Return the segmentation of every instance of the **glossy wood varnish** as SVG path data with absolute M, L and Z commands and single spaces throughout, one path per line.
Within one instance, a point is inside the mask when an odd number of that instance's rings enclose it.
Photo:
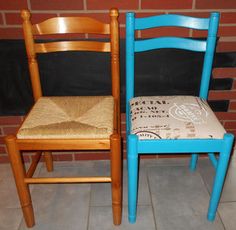
M 118 13 L 117 9 L 110 9 L 110 23 L 106 24 L 92 18 L 86 17 L 55 17 L 34 25 L 30 22 L 31 13 L 27 10 L 22 10 L 21 15 L 23 22 L 23 28 L 33 94 L 35 102 L 43 95 L 40 80 L 39 68 L 37 60 L 37 53 L 43 53 L 65 51 L 82 51 L 111 52 L 111 65 L 112 95 L 115 101 L 114 112 L 114 128 L 113 133 L 110 138 L 104 139 L 38 139 L 34 140 L 30 139 L 19 139 L 14 135 L 8 135 L 5 139 L 14 176 L 25 220 L 28 227 L 31 227 L 35 225 L 32 203 L 28 184 L 35 183 L 68 183 L 101 182 L 111 182 L 112 186 L 112 198 L 113 220 L 114 224 L 119 225 L 121 222 L 122 198 L 121 169 L 121 145 L 120 122 L 120 83 L 119 60 L 119 38 Z M 111 175 L 99 177 L 81 177 L 37 178 L 33 177 L 34 172 L 43 152 L 48 172 L 53 170 L 52 155 L 50 151 L 55 150 L 110 150 L 111 154 Z M 110 42 L 88 41 L 73 41 L 69 40 L 35 43 L 34 36 L 57 34 L 68 34 L 67 38 L 72 33 L 110 34 Z M 37 152 L 27 173 L 23 164 L 21 153 L 26 150 Z

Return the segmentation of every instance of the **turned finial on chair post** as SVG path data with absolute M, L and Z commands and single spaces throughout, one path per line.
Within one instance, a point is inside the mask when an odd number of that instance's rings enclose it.
M 25 9 L 21 11 L 21 16 L 23 20 L 23 30 L 26 46 L 26 50 L 28 59 L 28 63 L 30 72 L 31 83 L 33 91 L 33 96 L 35 101 L 37 101 L 42 95 L 42 90 L 40 80 L 38 64 L 36 58 L 35 48 L 34 43 L 32 27 L 32 24 L 30 20 L 31 16 L 30 12 L 27 10 Z

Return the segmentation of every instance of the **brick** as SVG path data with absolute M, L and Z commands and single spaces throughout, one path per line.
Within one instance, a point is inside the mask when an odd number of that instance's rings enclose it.
M 236 7 L 236 1 L 234 0 L 207 0 L 209 1 L 203 0 L 196 0 L 196 4 L 195 5 L 196 9 L 235 9 Z
M 179 14 L 192 17 L 204 18 L 208 18 L 210 16 L 210 12 L 193 12 L 195 11 L 183 12 L 178 11 L 174 12 L 170 12 L 173 14 Z
M 126 130 L 126 124 L 122 123 L 121 126 L 121 132 L 125 132 Z
M 233 81 L 232 89 L 236 89 L 236 80 Z M 236 75 L 235 76 L 236 78 Z
M 185 28 L 167 27 L 159 27 L 161 28 L 157 28 L 144 30 L 141 31 L 141 38 L 155 37 L 162 36 L 180 36 L 189 37 L 189 32 L 190 30 Z
M 0 136 L 0 145 L 5 144 L 4 137 L 2 136 Z
M 231 102 L 233 101 L 231 101 L 229 106 L 229 110 L 236 110 L 236 101 Z
M 224 37 L 231 36 L 236 36 L 236 26 L 220 26 L 218 31 L 218 35 L 222 37 L 223 35 Z
M 141 3 L 141 8 L 144 9 L 191 9 L 192 7 L 192 0 L 184 0 L 178 1 L 168 0 L 162 1 L 164 0 L 154 0 L 156 1 L 150 0 L 143 0 Z
M 0 28 L 0 39 L 21 39 L 23 37 L 23 33 L 21 28 Z
M 109 23 L 110 21 L 110 19 L 109 12 L 105 13 L 87 13 L 85 10 L 84 13 L 63 13 L 59 14 L 59 16 L 64 17 L 69 17 L 67 16 L 76 17 L 90 17 L 98 20 L 104 23 Z M 125 13 L 119 13 L 119 15 L 118 19 L 120 24 L 125 24 Z
M 155 12 L 139 12 L 135 13 L 135 17 L 137 18 L 148 17 L 155 16 L 163 14 L 166 14 L 164 11 L 162 12 L 157 12 L 159 13 Z
M 8 25 L 21 25 L 22 23 L 22 19 L 20 15 L 20 13 L 5 13 L 6 23 Z M 51 17 L 55 17 L 58 15 L 56 14 L 49 13 L 47 14 L 35 14 L 37 13 L 33 14 L 32 15 L 31 19 L 33 24 L 38 23 L 45 20 L 51 18 Z
M 236 23 L 236 12 L 222 12 L 220 16 L 220 23 Z
M 236 51 L 236 41 L 231 41 L 233 42 L 229 41 L 231 42 L 219 42 L 217 45 L 216 51 L 219 52 L 231 52 Z
M 16 10 L 28 8 L 27 1 L 28 0 L 13 0 L 7 1 L 1 0 L 0 3 L 0 9 L 3 10 Z
M 90 10 L 108 10 L 113 7 L 115 7 L 119 9 L 130 9 L 128 10 L 134 9 L 138 9 L 139 4 L 139 0 L 104 0 L 100 1 L 94 0 L 87 0 L 87 9 Z
M 72 153 L 67 153 L 69 154 L 53 154 L 53 160 L 58 161 L 72 161 L 73 159 Z
M 2 128 L 3 130 L 3 134 L 5 135 L 7 135 L 14 134 L 12 135 L 16 134 L 17 131 L 19 127 L 17 126 L 13 126 L 11 127 L 4 127 Z
M 19 116 L 0 116 L 0 125 L 17 125 L 21 123 L 21 117 Z
M 218 30 L 218 36 L 222 37 L 235 36 L 236 36 L 236 26 L 220 26 Z M 193 37 L 206 37 L 207 35 L 207 31 L 193 30 Z
M 2 26 L 3 22 L 3 14 L 0 13 L 0 23 Z
M 110 22 L 110 18 L 108 13 L 87 13 L 85 10 L 84 13 L 62 13 L 58 16 L 63 17 L 90 17 L 98 20 L 105 23 L 109 23 Z
M 31 0 L 31 9 L 34 10 L 81 10 L 84 8 L 83 4 L 83 0 L 66 0 L 68 1 L 62 0 L 52 0 L 48 1 L 42 0 Z
M 236 121 L 232 122 L 225 122 L 225 123 L 224 127 L 227 129 L 236 129 Z
M 234 67 L 230 68 L 214 68 L 213 71 L 213 77 L 216 78 L 236 78 L 236 68 Z
M 0 155 L 0 163 L 9 163 L 9 159 L 7 155 Z
M 216 115 L 219 120 L 235 120 L 236 118 L 236 112 L 215 112 Z
M 220 100 L 223 99 L 221 100 L 225 99 L 223 100 L 232 99 L 236 99 L 236 91 L 230 91 L 224 90 L 226 91 L 220 90 L 218 91 L 210 91 L 209 94 L 209 100 Z
M 141 157 L 139 158 L 144 159 L 153 159 L 157 158 L 158 155 L 156 154 L 144 154 L 139 156 Z
M 126 119 L 126 113 L 121 113 L 121 123 L 125 123 Z
M 200 37 L 203 38 L 201 37 L 206 38 L 207 36 L 207 31 L 197 30 L 193 30 L 192 35 L 192 37 L 196 38 Z
M 75 161 L 82 160 L 106 160 L 110 159 L 110 155 L 109 152 L 101 152 L 97 153 L 82 153 L 74 154 L 74 157 Z
M 235 137 L 236 135 L 236 130 L 226 129 L 227 132 L 233 134 Z M 236 144 L 235 142 L 234 149 L 236 146 L 235 147 Z
M 4 145 L 0 145 L 0 154 L 5 153 L 6 153 L 6 149 Z

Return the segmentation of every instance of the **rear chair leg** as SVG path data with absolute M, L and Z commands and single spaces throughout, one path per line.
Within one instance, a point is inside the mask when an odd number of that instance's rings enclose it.
M 121 224 L 122 204 L 122 172 L 121 145 L 121 139 L 120 135 L 114 133 L 111 137 L 111 170 L 112 190 L 112 202 L 113 218 L 113 222 L 116 226 Z
M 194 153 L 191 155 L 190 165 L 189 163 L 189 165 L 190 171 L 194 172 L 196 169 L 197 162 L 198 158 L 198 154 Z
M 53 171 L 53 159 L 52 152 L 46 151 L 44 153 L 44 157 L 47 170 L 49 172 Z
M 19 149 L 18 149 L 15 136 L 11 135 L 12 136 L 7 136 L 5 140 L 12 169 L 18 193 L 24 217 L 27 227 L 33 227 L 35 223 L 33 210 L 31 198 L 28 184 L 25 183 L 24 180 L 26 174 L 25 170 L 20 153 Z

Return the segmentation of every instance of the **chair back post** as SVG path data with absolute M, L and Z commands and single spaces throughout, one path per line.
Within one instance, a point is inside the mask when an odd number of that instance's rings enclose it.
M 21 12 L 21 16 L 23 20 L 23 31 L 25 40 L 26 48 L 27 55 L 31 81 L 33 94 L 34 100 L 37 101 L 42 95 L 42 91 L 40 79 L 38 63 L 36 58 L 36 54 L 34 46 L 34 41 L 32 29 L 32 24 L 30 20 L 31 15 L 29 11 L 27 10 L 22 10 Z
M 111 51 L 111 62 L 112 82 L 112 95 L 114 98 L 116 102 L 117 108 L 117 115 L 118 113 L 116 124 L 115 124 L 117 131 L 120 135 L 121 131 L 120 122 L 120 78 L 119 59 L 119 29 L 118 18 L 119 14 L 117 9 L 113 8 L 110 11 L 110 15 L 111 21 L 110 21 Z
M 134 98 L 134 32 L 135 22 L 134 13 L 130 12 L 126 14 L 126 132 L 128 136 L 130 128 L 129 126 L 130 122 L 130 114 L 129 101 L 133 96 Z
M 218 28 L 219 20 L 219 13 L 217 12 L 213 12 L 215 13 L 211 13 L 209 22 L 209 26 L 207 40 L 207 44 L 206 51 L 204 59 L 202 76 L 201 81 L 200 89 L 200 93 L 199 96 L 204 99 L 206 99 L 208 98 L 208 94 L 210 81 L 212 69 L 213 59 L 215 51 L 216 41 Z

